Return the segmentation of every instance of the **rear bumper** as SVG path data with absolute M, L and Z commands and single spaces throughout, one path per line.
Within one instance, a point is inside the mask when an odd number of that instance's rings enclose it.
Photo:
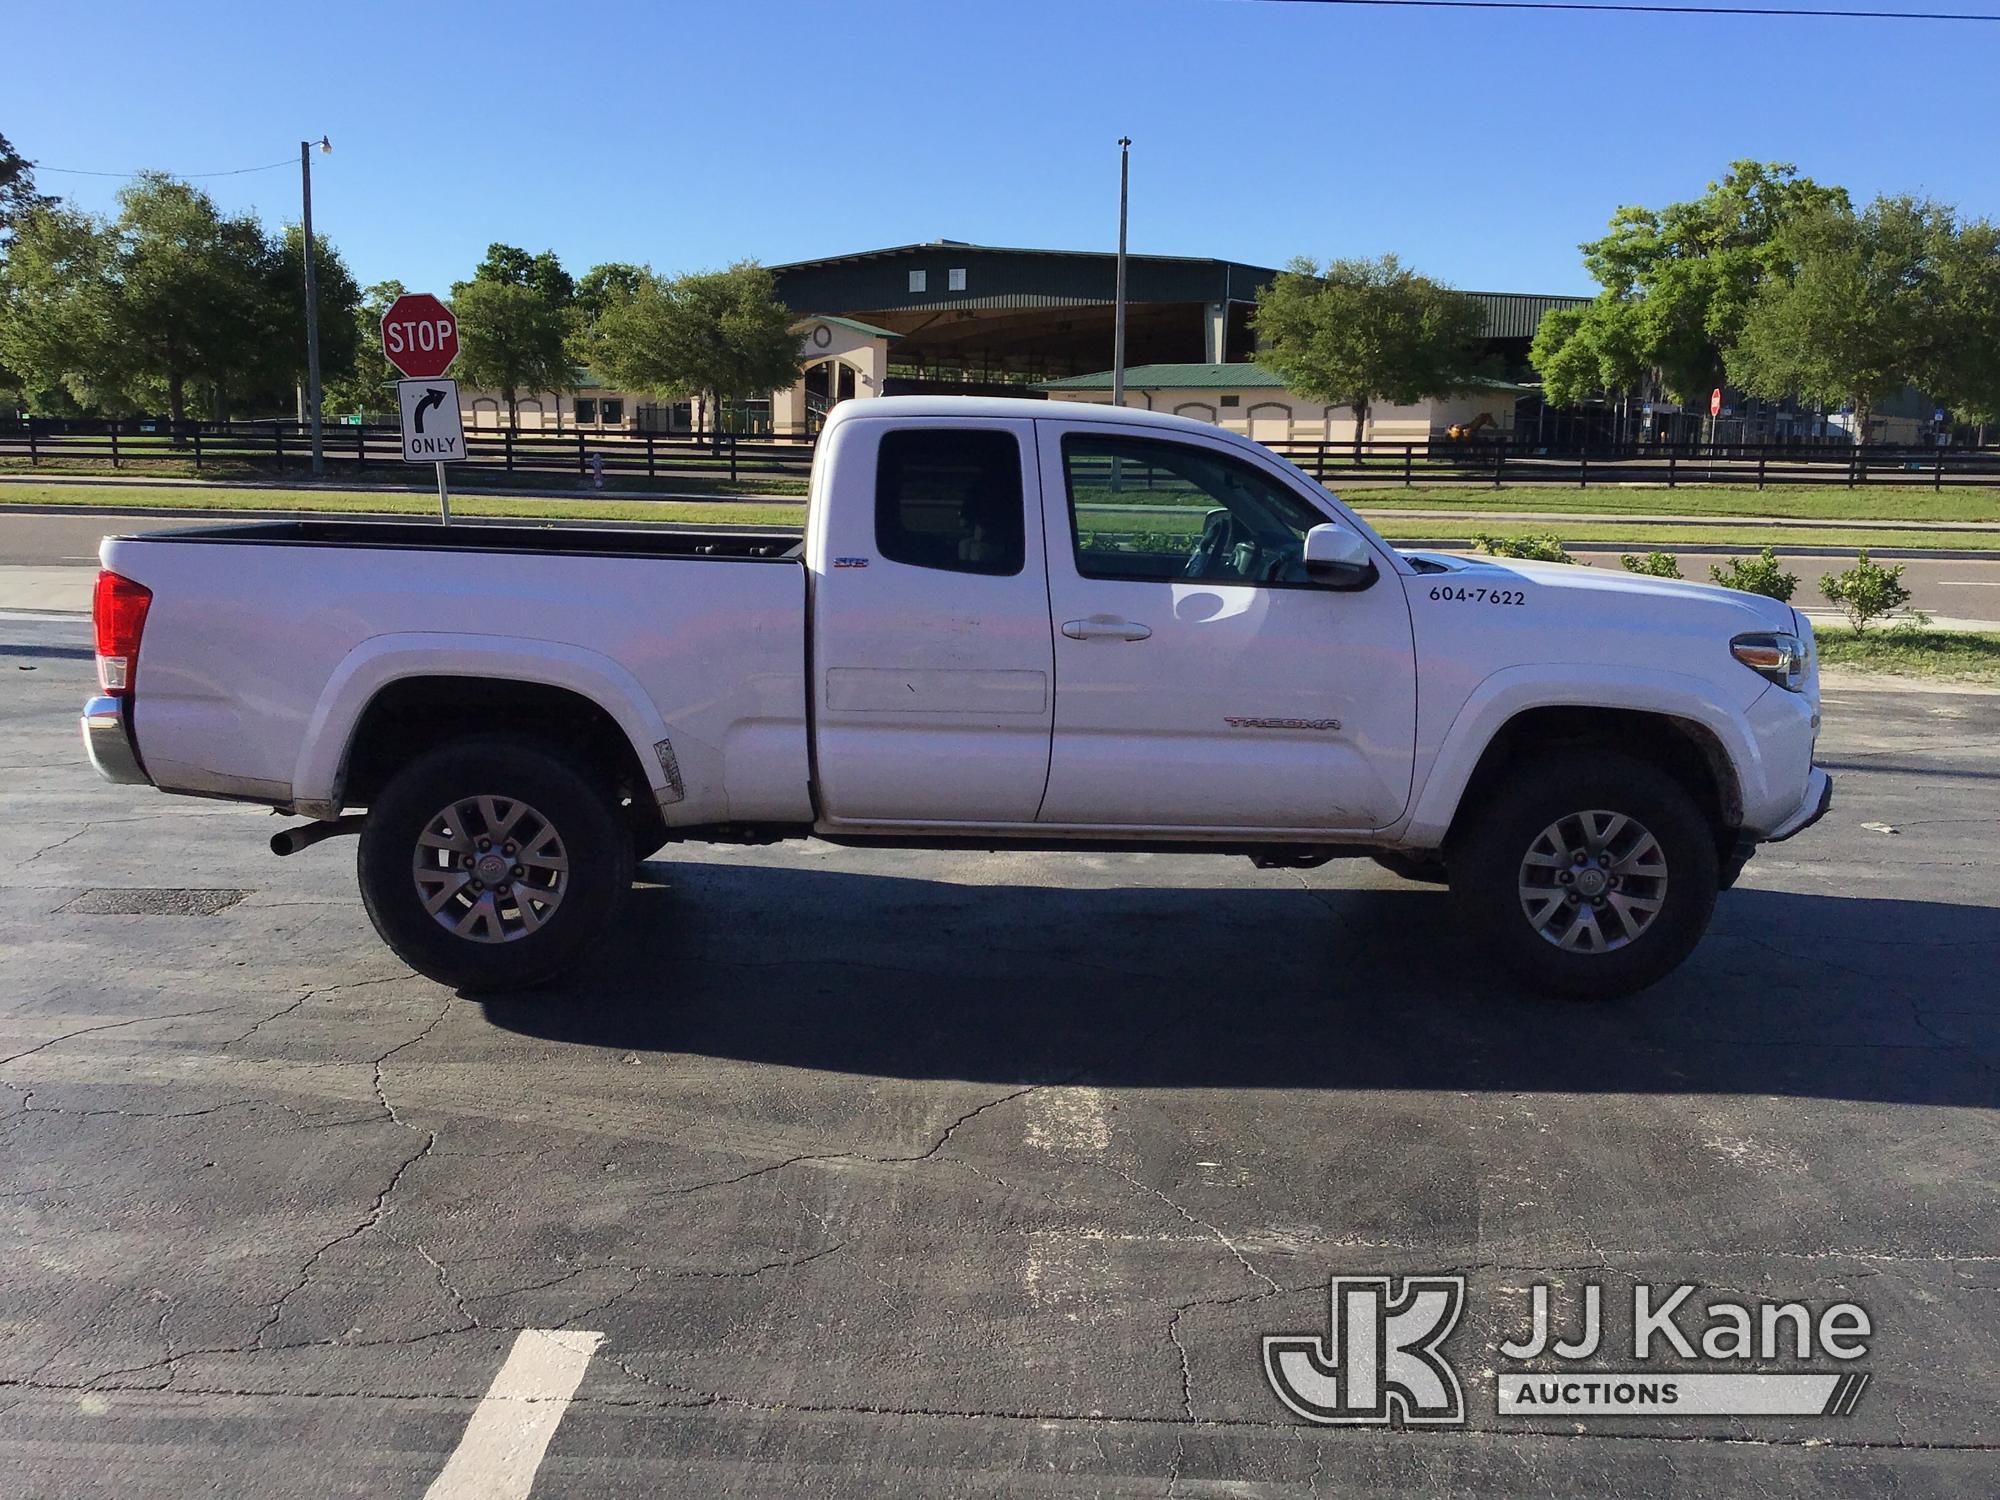
M 127 700 L 100 695 L 87 701 L 81 720 L 82 735 L 90 761 L 100 776 L 107 781 L 119 784 L 149 784 L 149 779 L 138 757 L 126 716 Z
M 1811 769 L 1805 794 L 1796 810 L 1764 837 L 1764 842 L 1779 842 L 1790 838 L 1810 827 L 1824 817 L 1831 805 L 1832 793 L 1831 779 L 1823 769 L 1816 766 Z

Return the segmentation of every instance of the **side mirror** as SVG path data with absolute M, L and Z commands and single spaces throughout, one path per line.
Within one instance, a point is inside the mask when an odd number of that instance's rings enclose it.
M 1334 590 L 1353 591 L 1368 588 L 1379 574 L 1371 550 L 1359 535 L 1338 523 L 1325 523 L 1312 527 L 1306 534 L 1303 551 L 1303 564 L 1308 577 L 1317 584 Z

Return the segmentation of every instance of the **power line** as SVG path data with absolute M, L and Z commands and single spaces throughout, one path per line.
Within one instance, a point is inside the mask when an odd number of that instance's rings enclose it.
M 224 171 L 190 174 L 165 174 L 185 180 L 193 180 L 250 174 L 293 165 L 295 160 L 289 157 L 273 163 Z M 63 175 L 80 175 L 110 178 L 127 178 L 139 176 L 156 169 L 140 169 L 128 172 L 106 171 L 52 167 L 34 163 L 31 169 L 37 173 L 49 173 Z
M 1275 3 L 1414 8 L 1451 8 L 1456 9 L 1742 16 L 1954 22 L 2000 23 L 2000 13 L 1948 13 L 1895 11 L 1651 3 L 1612 3 L 1608 0 L 1257 0 L 1257 3 Z

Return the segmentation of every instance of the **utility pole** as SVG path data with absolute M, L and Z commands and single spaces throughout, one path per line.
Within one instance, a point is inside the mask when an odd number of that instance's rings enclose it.
M 1127 222 L 1130 138 L 1121 137 L 1119 228 L 1115 288 L 1113 386 L 1113 406 L 1124 406 L 1126 350 L 1126 292 Z
M 318 321 L 311 187 L 310 155 L 315 143 L 302 140 L 300 147 L 302 182 L 302 223 L 307 342 L 307 386 L 310 433 L 311 473 L 316 479 L 324 475 Z M 331 153 L 330 140 L 324 135 L 317 144 L 322 153 Z

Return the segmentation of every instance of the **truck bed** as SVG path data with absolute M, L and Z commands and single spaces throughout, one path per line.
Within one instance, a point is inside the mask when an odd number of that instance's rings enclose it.
M 144 533 L 147 542 L 384 549 L 407 551 L 556 554 L 578 556 L 672 559 L 705 558 L 742 561 L 788 561 L 798 559 L 803 541 L 798 533 L 763 529 L 702 530 L 662 526 L 616 528 L 611 526 L 498 524 L 480 520 L 456 522 L 448 527 L 434 522 L 314 518 L 194 527 Z
M 614 717 L 658 792 L 680 777 L 679 797 L 663 815 L 688 822 L 811 821 L 805 723 L 805 573 L 798 536 L 775 532 L 307 519 L 203 526 L 106 539 L 103 564 L 153 591 L 134 680 L 129 726 L 146 773 L 161 788 L 328 812 L 341 803 L 346 747 L 376 694 L 405 679 L 494 682 L 529 681 L 568 691 Z

